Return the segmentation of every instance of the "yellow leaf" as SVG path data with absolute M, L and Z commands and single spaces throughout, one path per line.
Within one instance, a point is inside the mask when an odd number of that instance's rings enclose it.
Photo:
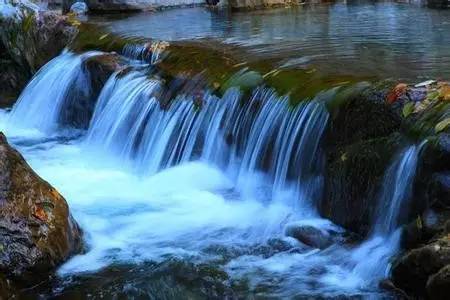
M 413 102 L 409 102 L 405 104 L 402 111 L 403 117 L 407 117 L 413 112 L 415 107 Z
M 106 38 L 109 34 L 108 33 L 103 35 L 98 39 L 101 40 L 102 40 Z
M 442 131 L 446 129 L 449 125 L 450 127 L 450 118 L 447 118 L 441 121 L 437 124 L 436 123 L 435 130 L 437 133 Z

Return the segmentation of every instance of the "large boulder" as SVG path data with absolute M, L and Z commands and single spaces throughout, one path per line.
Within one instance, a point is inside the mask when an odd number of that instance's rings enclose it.
M 319 205 L 319 210 L 322 215 L 340 226 L 360 234 L 366 234 L 374 217 L 374 213 L 378 205 L 377 200 L 377 194 L 386 170 L 393 156 L 397 150 L 400 139 L 399 132 L 401 120 L 395 112 L 379 97 L 374 93 L 365 93 L 351 97 L 331 111 L 332 118 L 328 126 L 324 140 L 325 154 L 327 158 L 324 195 Z
M 72 255 L 80 251 L 82 246 L 81 232 L 77 224 L 70 214 L 68 206 L 64 198 L 48 183 L 39 177 L 30 167 L 19 153 L 8 144 L 4 135 L 0 132 L 0 272 L 5 278 L 0 278 L 0 286 L 4 286 L 10 280 L 26 285 L 30 284 L 36 279 L 52 271 L 57 266 L 66 260 Z

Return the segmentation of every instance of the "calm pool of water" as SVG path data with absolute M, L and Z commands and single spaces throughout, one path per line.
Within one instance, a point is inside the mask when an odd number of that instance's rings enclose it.
M 126 35 L 144 36 L 164 40 L 212 39 L 219 42 L 238 46 L 251 58 L 259 57 L 279 59 L 280 66 L 291 66 L 303 68 L 316 68 L 326 73 L 371 76 L 382 78 L 395 78 L 418 79 L 430 77 L 450 78 L 450 10 L 435 10 L 409 4 L 356 2 L 352 4 L 334 4 L 237 13 L 220 12 L 201 7 L 169 10 L 157 13 L 145 13 L 123 16 L 113 16 L 91 17 L 92 21 L 105 24 L 114 32 Z

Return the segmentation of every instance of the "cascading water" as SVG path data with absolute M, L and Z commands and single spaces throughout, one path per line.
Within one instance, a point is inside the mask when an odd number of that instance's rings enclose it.
M 399 221 L 402 213 L 407 213 L 408 202 L 411 196 L 414 179 L 420 151 L 424 143 L 417 145 L 412 145 L 402 150 L 397 156 L 387 171 L 383 180 L 383 184 L 378 199 L 378 206 L 371 232 L 370 238 L 357 249 L 353 254 L 354 259 L 359 262 L 354 271 L 357 274 L 368 280 L 376 281 L 385 276 L 390 258 L 399 250 L 401 230 Z
M 306 198 L 321 190 L 321 180 L 317 165 L 320 138 L 326 126 L 328 115 L 323 103 L 326 98 L 332 97 L 332 93 L 320 95 L 314 100 L 290 109 L 287 97 L 278 97 L 272 89 L 258 88 L 247 102 L 242 104 L 240 90 L 232 88 L 226 92 L 222 98 L 208 94 L 204 95 L 201 104 L 197 104 L 189 93 L 178 95 L 167 108 L 162 108 L 158 96 L 162 88 L 159 82 L 139 72 L 131 72 L 124 76 L 116 74 L 107 82 L 100 96 L 89 130 L 86 142 L 92 148 L 102 147 L 135 164 L 143 173 L 154 174 L 162 169 L 185 162 L 198 159 L 222 168 L 231 169 L 236 168 L 235 172 L 241 187 L 248 183 L 247 178 L 262 170 L 269 175 L 274 191 L 285 190 L 290 178 L 301 178 L 294 188 L 297 192 L 302 191 Z M 298 195 L 290 195 L 290 199 L 298 199 Z
M 30 129 L 36 129 L 43 133 L 52 133 L 65 121 L 63 111 L 72 101 L 82 101 L 81 98 L 88 98 L 91 92 L 87 73 L 82 62 L 90 57 L 100 54 L 100 52 L 88 52 L 82 55 L 76 55 L 70 52 L 65 52 L 47 63 L 33 78 L 23 91 L 13 109 L 9 117 L 9 126 Z
M 340 232 L 340 228 L 318 217 L 314 208 L 323 186 L 321 139 L 329 117 L 324 103 L 335 96 L 335 90 L 321 93 L 311 100 L 290 108 L 287 97 L 280 97 L 271 88 L 257 87 L 249 99 L 244 99 L 238 88 L 230 88 L 220 97 L 204 91 L 200 99 L 195 91 L 184 91 L 163 105 L 161 98 L 167 94 L 163 83 L 142 65 L 131 70 L 120 71 L 112 75 L 101 90 L 86 136 L 61 143 L 46 140 L 21 143 L 30 139 L 26 136 L 13 137 L 34 169 L 65 195 L 76 218 L 84 229 L 88 251 L 72 259 L 59 270 L 61 275 L 96 271 L 114 264 L 138 264 L 148 261 L 160 263 L 175 258 L 197 263 L 206 263 L 226 271 L 233 280 L 248 280 L 251 289 L 265 288 L 268 296 L 291 297 L 302 295 L 317 296 L 364 295 L 376 289 L 366 280 L 381 276 L 379 270 L 385 271 L 388 257 L 398 248 L 397 220 L 402 201 L 406 201 L 421 147 L 412 146 L 403 152 L 388 170 L 380 200 L 380 208 L 389 206 L 388 213 L 380 213 L 371 239 L 352 251 L 338 243 L 324 250 L 312 249 L 284 235 L 285 227 L 293 222 L 315 226 L 326 231 Z M 34 127 L 50 135 L 60 126 L 59 116 L 67 107 L 71 92 L 86 91 L 82 61 L 95 53 L 79 55 L 64 53 L 40 70 L 7 118 L 6 134 L 16 126 Z M 392 243 L 383 248 L 382 243 Z

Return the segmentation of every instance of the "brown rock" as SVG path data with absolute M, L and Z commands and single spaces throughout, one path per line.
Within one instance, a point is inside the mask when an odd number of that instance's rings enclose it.
M 439 239 L 425 246 L 409 251 L 397 260 L 392 269 L 392 276 L 394 284 L 398 287 L 404 290 L 409 294 L 423 297 L 426 293 L 426 286 L 430 276 L 434 275 L 450 263 L 450 236 L 446 235 Z
M 8 144 L 4 135 L 0 132 L 0 273 L 8 279 L 12 279 L 30 284 L 31 278 L 39 278 L 41 274 L 47 273 L 66 260 L 73 254 L 80 251 L 82 246 L 80 229 L 70 214 L 68 206 L 65 200 L 52 186 L 42 179 L 33 171 L 20 154 Z

